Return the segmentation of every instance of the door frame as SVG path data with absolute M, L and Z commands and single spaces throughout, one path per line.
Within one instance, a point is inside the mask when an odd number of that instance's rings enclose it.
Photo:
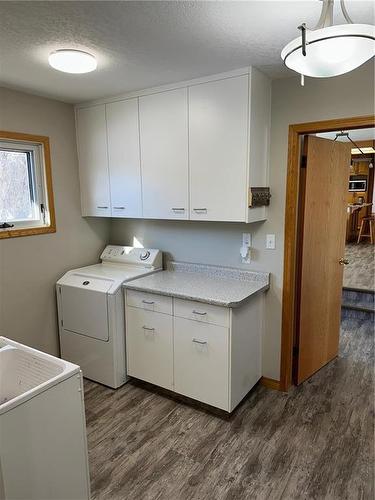
M 371 128 L 375 126 L 375 114 L 365 116 L 335 119 L 295 124 L 289 125 L 288 142 L 288 153 L 286 187 L 286 197 L 284 225 L 284 256 L 283 279 L 282 308 L 281 347 L 280 376 L 280 390 L 287 391 L 292 383 L 293 341 L 295 329 L 296 285 L 296 266 L 297 254 L 296 250 L 297 236 L 297 223 L 299 187 L 300 153 L 300 140 L 301 136 L 309 134 L 349 129 Z

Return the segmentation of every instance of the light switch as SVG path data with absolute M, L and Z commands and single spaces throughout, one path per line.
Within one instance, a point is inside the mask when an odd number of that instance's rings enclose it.
M 275 243 L 275 234 L 267 234 L 266 237 L 266 248 L 269 249 L 275 249 L 276 244 Z

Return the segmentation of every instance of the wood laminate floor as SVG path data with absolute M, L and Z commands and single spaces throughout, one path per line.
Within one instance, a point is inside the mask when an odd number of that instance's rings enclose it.
M 361 242 L 358 244 L 354 243 L 346 244 L 345 251 L 345 258 L 349 259 L 349 264 L 344 268 L 343 285 L 345 287 L 369 290 L 375 290 L 375 246 L 367 242 Z
M 339 357 L 302 385 L 286 394 L 257 386 L 228 421 L 192 408 L 128 383 L 116 392 L 87 380 L 85 384 L 85 393 L 89 454 L 93 500 L 144 500 L 299 499 L 373 499 L 374 422 L 373 415 L 373 382 L 374 328 L 372 323 L 352 319 L 343 321 Z

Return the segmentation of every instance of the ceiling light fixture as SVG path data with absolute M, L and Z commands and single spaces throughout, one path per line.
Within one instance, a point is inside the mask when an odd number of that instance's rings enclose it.
M 57 70 L 68 73 L 79 74 L 91 72 L 97 68 L 97 62 L 94 56 L 86 52 L 73 49 L 61 49 L 53 52 L 49 55 L 48 61 L 51 67 Z
M 301 32 L 301 36 L 295 39 L 285 46 L 281 53 L 281 57 L 287 67 L 301 74 L 301 84 L 303 85 L 303 77 L 307 76 L 320 78 L 337 76 L 352 71 L 373 57 L 375 52 L 375 26 L 367 24 L 354 24 L 348 14 L 343 0 L 340 0 L 341 9 L 347 24 L 333 25 L 333 12 L 334 0 L 321 0 L 323 3 L 320 18 L 316 26 L 312 29 L 307 28 L 305 22 L 298 27 Z

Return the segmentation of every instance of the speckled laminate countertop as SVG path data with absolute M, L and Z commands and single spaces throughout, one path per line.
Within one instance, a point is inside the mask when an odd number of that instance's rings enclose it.
M 266 291 L 269 287 L 269 273 L 239 269 L 197 264 L 169 262 L 166 270 L 133 280 L 124 284 L 124 288 L 170 296 L 228 307 L 238 307 L 249 299 L 252 295 Z

